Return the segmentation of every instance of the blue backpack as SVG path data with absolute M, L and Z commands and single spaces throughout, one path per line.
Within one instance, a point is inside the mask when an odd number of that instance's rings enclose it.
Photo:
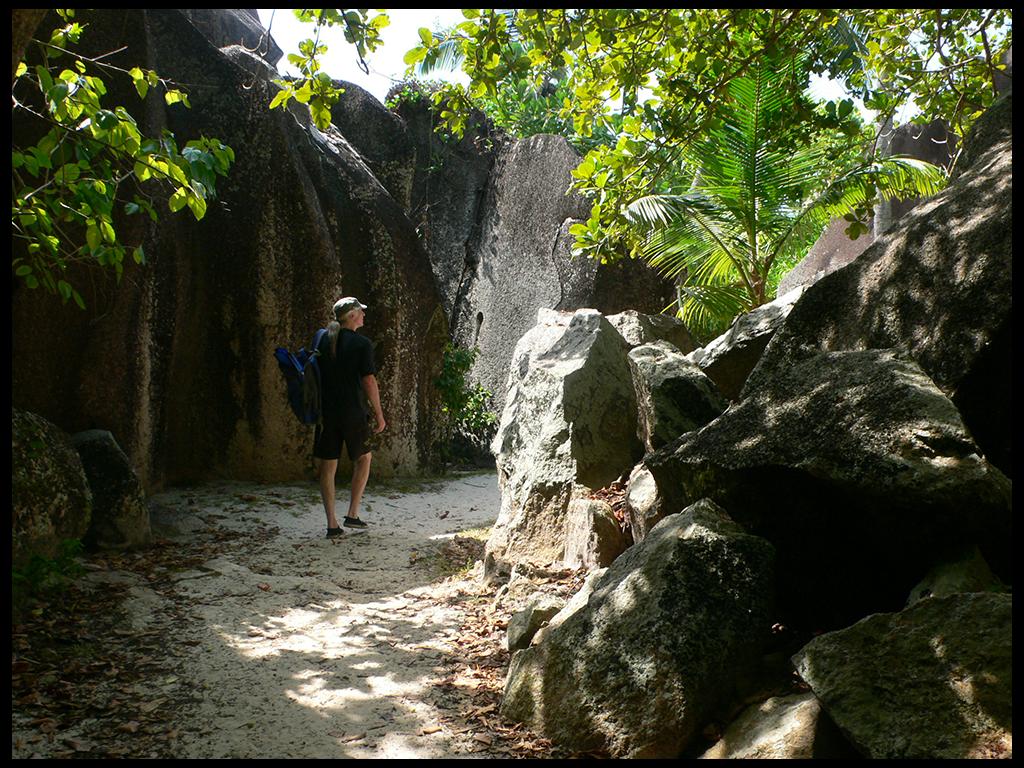
M 289 404 L 292 410 L 303 424 L 320 424 L 322 415 L 321 386 L 321 373 L 317 359 L 319 355 L 318 348 L 323 336 L 327 333 L 326 329 L 319 329 L 314 336 L 310 349 L 302 348 L 294 354 L 282 347 L 275 348 L 274 355 L 285 378 Z

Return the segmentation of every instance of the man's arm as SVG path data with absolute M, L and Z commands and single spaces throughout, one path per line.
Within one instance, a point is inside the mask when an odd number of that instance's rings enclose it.
M 380 433 L 385 429 L 386 425 L 381 406 L 379 394 L 379 389 L 375 375 L 371 374 L 362 377 L 362 383 L 364 391 L 373 409 L 376 422 L 375 433 Z

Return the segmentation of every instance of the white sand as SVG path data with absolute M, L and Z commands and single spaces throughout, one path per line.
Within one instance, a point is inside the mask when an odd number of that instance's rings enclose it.
M 390 491 L 372 478 L 361 513 L 371 528 L 328 541 L 317 485 L 267 486 L 236 484 L 170 491 L 153 498 L 155 533 L 183 540 L 210 526 L 252 532 L 280 529 L 265 540 L 228 541 L 222 553 L 197 568 L 173 573 L 172 601 L 190 606 L 192 622 L 167 641 L 179 654 L 176 683 L 201 692 L 201 701 L 178 711 L 176 753 L 183 757 L 444 757 L 465 751 L 454 743 L 466 737 L 440 725 L 442 661 L 458 650 L 459 606 L 445 602 L 459 591 L 455 582 L 440 583 L 429 567 L 429 554 L 445 538 L 469 529 L 487 528 L 495 521 L 500 501 L 495 474 L 464 476 L 412 492 Z M 132 589 L 129 620 L 135 629 L 161 625 L 160 610 L 170 599 L 142 586 Z M 347 508 L 347 489 L 340 488 L 338 510 L 339 520 Z

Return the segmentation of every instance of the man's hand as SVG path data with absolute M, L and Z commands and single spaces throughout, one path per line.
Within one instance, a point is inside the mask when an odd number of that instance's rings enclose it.
M 383 410 L 381 406 L 378 386 L 375 375 L 371 374 L 362 377 L 362 386 L 373 410 L 376 423 L 374 429 L 374 434 L 380 434 L 386 427 L 386 423 L 383 414 Z

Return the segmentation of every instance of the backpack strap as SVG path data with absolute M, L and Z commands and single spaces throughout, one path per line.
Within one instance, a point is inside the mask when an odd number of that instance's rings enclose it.
M 314 335 L 311 347 L 311 355 L 318 353 L 320 343 L 323 337 L 327 332 L 326 328 L 321 328 Z
M 308 383 L 314 385 L 312 389 L 314 403 L 312 405 L 316 414 L 316 425 L 322 424 L 322 383 L 320 367 L 317 359 L 320 355 L 319 346 L 328 330 L 321 328 L 315 334 L 312 341 L 309 359 L 311 369 L 304 378 L 304 385 Z M 311 391 L 307 387 L 306 392 Z

